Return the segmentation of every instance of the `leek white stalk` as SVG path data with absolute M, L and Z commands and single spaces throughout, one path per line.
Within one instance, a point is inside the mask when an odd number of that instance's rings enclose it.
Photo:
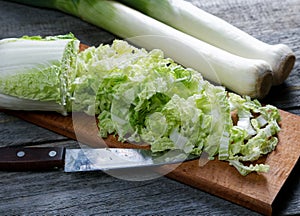
M 73 67 L 79 47 L 79 41 L 75 39 L 73 35 L 68 35 L 42 38 L 38 36 L 17 38 L 9 38 L 0 40 L 0 108 L 19 110 L 32 110 L 55 111 L 66 114 L 68 107 L 68 89 L 74 73 Z
M 213 82 L 224 86 L 233 91 L 242 95 L 248 95 L 254 98 L 262 98 L 268 94 L 272 84 L 272 75 L 270 66 L 265 60 L 248 59 L 237 56 L 206 43 L 154 19 L 139 12 L 118 2 L 106 0 L 100 0 L 71 1 L 63 0 L 41 1 L 26 1 L 18 0 L 16 1 L 37 6 L 43 6 L 57 9 L 75 15 L 88 22 L 105 29 L 122 38 L 128 38 L 128 40 L 136 45 L 150 50 L 154 48 L 159 48 L 169 57 L 186 67 L 190 67 L 201 73 L 203 77 Z
M 140 11 L 177 29 L 215 46 L 237 55 L 247 58 L 257 59 L 262 59 L 268 62 L 271 66 L 273 73 L 273 85 L 281 84 L 289 75 L 295 63 L 295 56 L 291 49 L 287 45 L 281 44 L 271 45 L 263 42 L 257 39 L 220 18 L 208 13 L 201 9 L 186 1 L 182 0 L 118 0 L 121 2 Z

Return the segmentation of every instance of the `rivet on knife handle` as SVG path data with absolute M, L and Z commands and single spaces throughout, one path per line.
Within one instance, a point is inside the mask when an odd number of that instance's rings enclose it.
M 63 168 L 64 166 L 64 159 L 65 149 L 62 147 L 8 147 L 6 148 L 0 148 L 0 170 L 11 171 L 22 171 L 37 170 L 41 171 L 54 169 Z

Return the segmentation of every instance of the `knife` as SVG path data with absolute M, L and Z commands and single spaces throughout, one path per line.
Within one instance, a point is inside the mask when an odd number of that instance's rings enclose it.
M 189 160 L 199 158 L 199 156 L 190 154 L 189 155 L 182 152 L 173 150 L 171 151 L 160 153 L 154 153 L 150 150 L 144 149 L 111 148 L 80 148 L 74 149 L 62 147 L 5 147 L 0 149 L 0 170 L 5 171 L 41 171 L 62 169 L 66 172 L 95 171 L 100 170 L 105 171 L 110 170 L 142 167 L 159 166 L 169 164 L 180 163 Z

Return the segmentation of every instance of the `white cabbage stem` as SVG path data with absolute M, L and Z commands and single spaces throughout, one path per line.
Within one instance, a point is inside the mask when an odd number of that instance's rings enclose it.
M 41 101 L 25 99 L 12 96 L 3 94 L 0 93 L 0 109 L 17 110 L 36 111 L 53 111 L 66 115 L 66 112 L 63 106 L 59 105 L 59 104 L 52 101 Z

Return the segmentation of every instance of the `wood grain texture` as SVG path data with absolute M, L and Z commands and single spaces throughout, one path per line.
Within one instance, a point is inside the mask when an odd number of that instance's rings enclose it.
M 0 113 L 0 131 L 1 135 L 0 142 L 0 146 L 13 146 L 11 145 L 20 146 L 33 145 L 51 142 L 59 142 L 69 140 L 66 136 L 59 135 L 53 132 L 48 131 L 29 123 L 21 121 L 20 119 L 12 116 L 6 115 L 4 113 Z M 18 133 L 15 132 L 18 131 Z
M 234 212 L 244 215 L 259 215 L 255 213 L 226 201 L 210 195 L 197 189 L 190 187 L 167 178 L 138 182 L 120 180 L 101 172 L 88 173 L 62 174 L 58 172 L 32 173 L 0 173 L 2 179 L 0 182 L 1 189 L 0 198 L 0 214 L 3 215 L 168 215 L 172 214 L 179 215 L 225 215 L 230 216 Z
M 163 177 L 155 180 L 143 182 L 130 182 L 117 179 L 103 173 L 65 174 L 58 172 L 32 173 L 10 173 L 0 172 L 0 215 L 97 215 L 101 214 L 112 215 L 171 215 L 257 215 L 256 213 L 200 190 Z M 226 20 L 259 39 L 272 44 L 279 43 L 284 43 L 290 46 L 296 54 L 297 60 L 294 68 L 290 76 L 283 85 L 273 87 L 265 102 L 273 104 L 284 110 L 300 115 L 300 66 L 299 62 L 300 54 L 300 0 L 289 0 L 285 1 L 275 0 L 214 0 L 210 1 L 190 0 L 196 5 Z M 72 32 L 84 43 L 90 45 L 97 45 L 101 43 L 109 43 L 116 37 L 101 29 L 68 15 L 56 11 L 30 7 L 0 0 L 0 25 L 0 38 L 15 37 L 26 35 L 54 35 Z M 0 112 L 0 146 L 15 145 L 62 146 L 77 146 L 78 142 Z M 300 215 L 300 181 L 299 172 L 300 168 L 299 163 L 273 203 L 274 215 Z

